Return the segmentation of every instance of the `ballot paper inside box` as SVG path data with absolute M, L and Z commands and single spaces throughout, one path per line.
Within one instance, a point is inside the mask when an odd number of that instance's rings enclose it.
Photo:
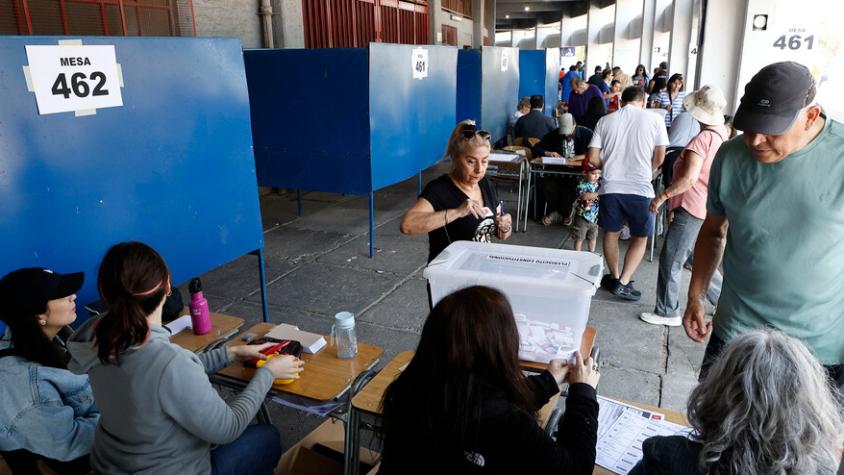
M 513 309 L 520 335 L 520 358 L 530 361 L 545 362 L 553 358 L 569 358 L 578 347 L 588 321 L 591 299 L 596 291 L 603 272 L 602 258 L 594 253 L 501 244 L 478 243 L 469 241 L 457 241 L 448 247 L 428 265 L 423 274 L 429 281 L 433 304 L 454 291 L 474 285 L 483 285 L 497 289 L 506 295 Z

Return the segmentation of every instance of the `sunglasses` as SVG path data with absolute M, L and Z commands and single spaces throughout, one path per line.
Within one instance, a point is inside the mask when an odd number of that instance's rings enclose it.
M 472 124 L 466 124 L 461 130 L 461 134 L 464 139 L 469 140 L 475 137 L 476 135 L 479 136 L 483 139 L 490 139 L 490 132 L 483 130 L 477 130 L 476 126 Z

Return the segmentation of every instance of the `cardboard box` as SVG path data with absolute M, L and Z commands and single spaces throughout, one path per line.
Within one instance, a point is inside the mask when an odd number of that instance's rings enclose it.
M 284 452 L 275 471 L 275 475 L 343 475 L 344 425 L 341 421 L 327 420 L 291 448 Z M 379 456 L 379 453 L 362 447 L 360 453 L 361 468 L 359 473 L 369 473 L 373 466 L 375 466 Z

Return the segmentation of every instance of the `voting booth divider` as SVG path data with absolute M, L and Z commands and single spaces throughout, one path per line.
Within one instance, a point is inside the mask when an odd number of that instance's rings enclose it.
M 519 96 L 519 83 L 520 69 L 518 48 L 485 46 L 478 50 L 467 49 L 458 51 L 457 76 L 457 92 L 456 117 L 458 122 L 467 119 L 475 120 L 479 127 L 490 132 L 493 144 L 507 135 L 508 118 L 515 112 Z
M 85 271 L 85 284 L 78 294 L 78 308 L 99 298 L 96 286 L 98 265 L 109 246 L 122 241 L 141 241 L 155 248 L 168 263 L 174 286 L 248 253 L 256 254 L 263 298 L 265 291 L 263 268 L 263 237 L 250 129 L 249 103 L 241 47 L 238 39 L 149 37 L 63 37 L 13 36 L 0 39 L 0 275 L 21 267 L 42 266 L 61 272 Z M 268 311 L 264 300 L 264 320 Z
M 371 43 L 369 49 L 293 49 L 245 50 L 244 55 L 251 108 L 258 185 L 368 196 L 370 217 L 370 257 L 374 251 L 374 192 L 417 175 L 421 178 L 421 172 L 441 160 L 455 121 L 457 51 L 454 47 Z
M 542 95 L 544 99 L 544 113 L 549 116 L 554 116 L 557 100 L 560 66 L 560 48 L 549 48 L 542 50 L 519 50 L 519 98 L 534 95 Z

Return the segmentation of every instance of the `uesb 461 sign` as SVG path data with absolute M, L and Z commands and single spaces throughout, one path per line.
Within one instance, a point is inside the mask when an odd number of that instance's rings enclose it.
M 39 114 L 49 114 L 65 112 L 75 112 L 79 115 L 94 113 L 98 109 L 123 106 L 120 73 L 116 58 L 114 45 L 26 45 L 28 61 L 28 79 L 31 89 L 35 94 Z

